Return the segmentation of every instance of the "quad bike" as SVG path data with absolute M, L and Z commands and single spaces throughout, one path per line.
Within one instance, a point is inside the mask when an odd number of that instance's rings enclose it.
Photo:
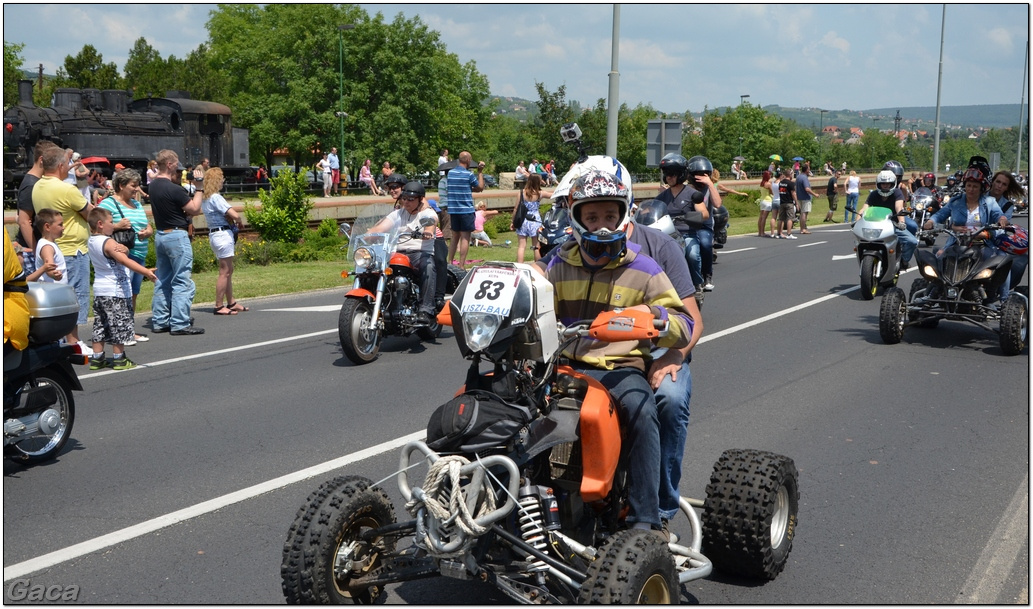
M 897 238 L 891 218 L 892 210 L 880 207 L 868 207 L 861 218 L 853 225 L 852 232 L 857 242 L 855 247 L 860 267 L 859 271 L 861 296 L 865 300 L 873 300 L 880 285 L 887 288 L 897 285 L 899 274 L 900 256 Z
M 933 329 L 942 320 L 968 322 L 999 335 L 1001 349 L 1007 355 L 1019 355 L 1027 344 L 1029 303 L 1027 295 L 1018 290 L 1012 291 L 1004 302 L 999 302 L 998 291 L 1009 279 L 1012 263 L 1008 255 L 984 244 L 995 227 L 988 226 L 977 230 L 958 229 L 936 229 L 953 237 L 940 256 L 929 250 L 916 250 L 916 258 L 922 278 L 916 278 L 907 298 L 901 288 L 889 289 L 882 298 L 879 319 L 880 336 L 886 344 L 895 344 L 901 342 L 905 328 L 914 326 Z
M 396 230 L 386 233 L 365 233 L 368 229 L 391 211 L 391 207 L 385 204 L 377 204 L 366 208 L 356 220 L 349 239 L 349 258 L 355 262 L 355 272 L 342 271 L 342 277 L 354 276 L 353 287 L 346 293 L 339 316 L 339 338 L 345 355 L 353 362 L 360 365 L 373 361 L 378 355 L 383 338 L 387 336 L 408 336 L 414 333 L 422 340 L 431 341 L 440 336 L 441 326 L 435 321 L 428 325 L 417 320 L 421 296 L 419 275 L 405 254 L 396 252 L 398 243 L 421 236 L 400 233 Z M 454 292 L 465 273 L 456 265 L 448 265 L 447 271 L 446 293 Z
M 523 264 L 492 262 L 471 271 L 438 319 L 452 325 L 462 354 L 472 362 L 458 395 L 431 414 L 426 441 L 411 441 L 402 450 L 396 480 L 406 508 L 398 513 L 384 490 L 366 478 L 344 475 L 321 485 L 299 510 L 285 542 L 281 567 L 282 590 L 288 603 L 363 603 L 375 601 L 387 584 L 435 576 L 488 582 L 519 603 L 677 603 L 681 583 L 706 577 L 715 569 L 761 580 L 774 579 L 785 567 L 797 527 L 799 473 L 791 459 L 770 452 L 743 449 L 725 451 L 714 466 L 705 500 L 680 499 L 689 532 L 685 539 L 666 542 L 659 532 L 627 529 L 628 469 L 616 404 L 601 383 L 565 365 L 560 353 L 576 340 L 644 340 L 666 331 L 666 325 L 637 310 L 616 310 L 566 327 L 556 323 L 552 284 Z M 414 468 L 428 468 L 423 482 L 416 485 Z

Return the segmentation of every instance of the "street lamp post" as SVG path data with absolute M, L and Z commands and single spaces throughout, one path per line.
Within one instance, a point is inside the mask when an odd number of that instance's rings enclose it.
M 743 141 L 742 122 L 743 122 L 742 115 L 742 107 L 745 99 L 751 96 L 748 94 L 741 94 L 740 97 L 740 120 L 739 149 L 739 156 L 742 156 L 742 145 Z
M 335 114 L 339 117 L 339 166 L 343 166 L 343 162 L 340 161 L 343 157 L 344 153 L 344 140 L 343 136 L 344 128 L 344 119 L 346 115 L 343 108 L 343 31 L 354 29 L 355 24 L 343 24 L 338 25 L 339 35 L 339 111 Z

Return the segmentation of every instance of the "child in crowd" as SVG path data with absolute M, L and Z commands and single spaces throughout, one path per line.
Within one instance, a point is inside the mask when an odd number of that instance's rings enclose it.
M 114 228 L 111 212 L 103 208 L 95 208 L 89 214 L 88 220 L 91 230 L 88 246 L 89 255 L 94 268 L 93 292 L 94 296 L 93 353 L 90 359 L 90 370 L 99 370 L 109 365 L 105 358 L 105 342 L 111 342 L 114 357 L 111 367 L 115 370 L 127 370 L 137 366 L 125 355 L 124 344 L 134 339 L 134 326 L 130 271 L 135 271 L 155 282 L 156 276 L 153 271 L 132 260 L 124 250 L 111 238 Z
M 485 200 L 478 200 L 475 206 L 475 216 L 474 231 L 471 236 L 471 244 L 477 246 L 491 247 L 492 243 L 484 228 L 485 221 L 490 218 L 500 213 L 496 210 L 487 210 L 487 205 Z
M 35 259 L 36 271 L 27 276 L 27 281 L 35 281 L 61 283 L 67 283 L 66 273 L 67 269 L 64 257 L 55 242 L 64 232 L 63 216 L 54 209 L 44 208 L 37 213 L 33 225 L 36 240 Z

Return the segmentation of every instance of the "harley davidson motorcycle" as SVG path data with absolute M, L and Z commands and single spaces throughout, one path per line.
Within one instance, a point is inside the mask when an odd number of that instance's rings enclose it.
M 415 333 L 424 341 L 434 340 L 440 335 L 441 326 L 435 321 L 430 324 L 420 323 L 417 317 L 421 298 L 419 274 L 412 266 L 407 256 L 396 251 L 399 242 L 421 236 L 400 233 L 396 230 L 389 233 L 365 233 L 393 209 L 387 204 L 377 204 L 365 208 L 352 226 L 349 241 L 349 256 L 355 263 L 354 271 L 342 271 L 342 277 L 354 277 L 353 286 L 346 294 L 339 316 L 339 338 L 345 355 L 353 362 L 360 365 L 373 361 L 378 355 L 383 339 L 388 336 L 409 336 Z M 449 265 L 446 270 L 447 276 L 446 293 L 452 293 L 466 273 L 457 266 Z
M 667 330 L 651 314 L 619 309 L 565 327 L 556 322 L 551 284 L 524 264 L 494 262 L 472 269 L 438 319 L 452 326 L 461 352 L 470 363 L 463 388 L 430 416 L 426 440 L 410 442 L 402 449 L 396 479 L 405 507 L 397 511 L 383 488 L 365 478 L 347 474 L 324 483 L 309 496 L 288 532 L 281 563 L 282 590 L 289 603 L 374 603 L 386 584 L 437 576 L 489 583 L 519 603 L 678 603 L 681 583 L 706 577 L 715 569 L 761 580 L 774 579 L 786 566 L 798 523 L 798 473 L 792 459 L 769 452 L 741 449 L 726 450 L 714 466 L 704 500 L 681 498 L 681 514 L 687 521 L 687 537 L 667 542 L 657 532 L 627 529 L 628 469 L 616 404 L 602 384 L 564 364 L 562 350 L 580 338 L 607 341 L 643 340 Z
M 72 364 L 86 365 L 87 358 L 76 345 L 64 345 L 56 342 L 76 325 L 78 306 L 73 288 L 66 284 L 30 282 L 26 285 L 17 278 L 3 286 L 5 291 L 24 291 L 30 309 L 29 343 L 26 349 L 18 351 L 5 342 L 3 360 L 4 374 L 3 423 L 4 455 L 15 461 L 32 464 L 55 458 L 68 441 L 75 419 L 75 404 L 73 392 L 83 389 Z

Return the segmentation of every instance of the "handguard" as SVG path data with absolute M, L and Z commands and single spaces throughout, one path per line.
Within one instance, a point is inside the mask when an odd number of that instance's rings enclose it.
M 618 342 L 622 341 L 652 339 L 661 335 L 661 330 L 656 327 L 652 313 L 633 309 L 617 309 L 600 313 L 593 321 L 589 328 L 589 335 L 595 339 L 607 342 Z M 665 332 L 668 321 L 660 322 Z

